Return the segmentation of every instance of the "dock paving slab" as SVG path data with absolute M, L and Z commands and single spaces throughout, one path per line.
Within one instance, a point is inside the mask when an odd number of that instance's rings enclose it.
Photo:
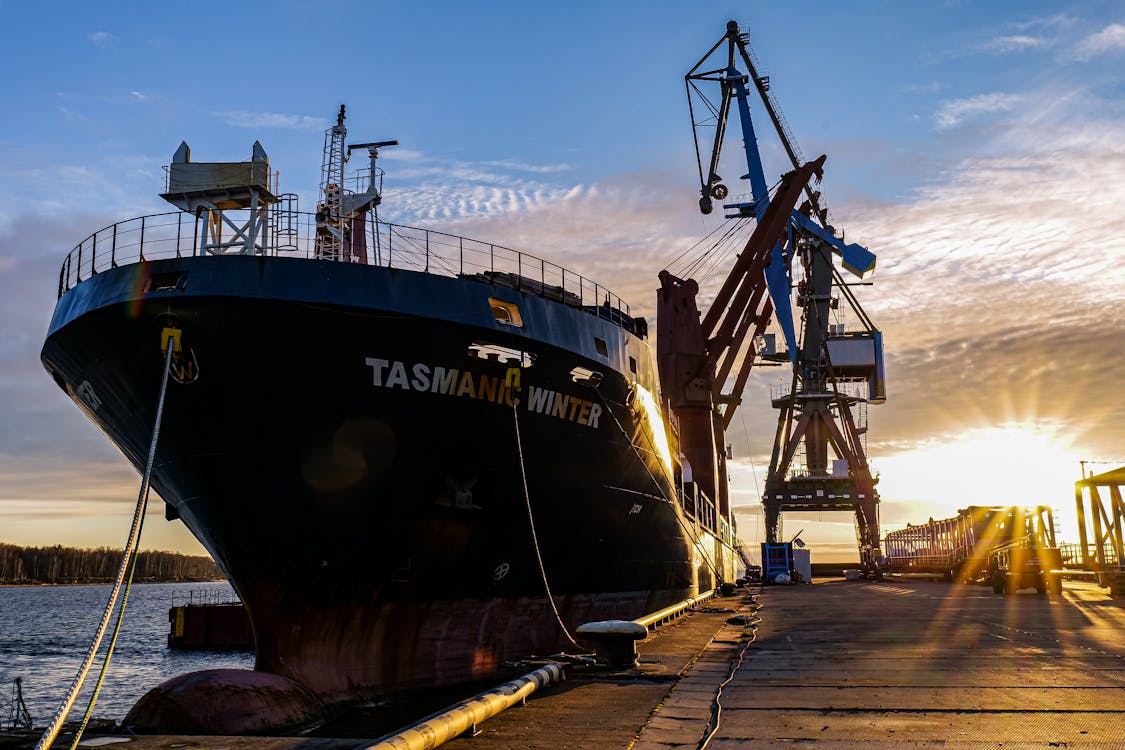
M 761 625 L 750 655 L 723 693 L 720 726 L 709 748 L 777 747 L 852 748 L 932 747 L 1125 748 L 1125 683 L 1117 677 L 1125 672 L 1125 608 L 1102 590 L 1069 582 L 1062 596 L 976 596 L 974 587 L 961 584 L 832 582 L 818 585 L 767 589 L 762 598 Z
M 739 603 L 741 596 L 712 600 L 692 614 L 659 629 L 639 645 L 640 669 L 628 679 L 575 674 L 565 682 L 532 696 L 525 706 L 507 711 L 482 724 L 477 737 L 462 737 L 443 746 L 451 750 L 502 750 L 564 748 L 627 748 L 634 743 L 642 727 L 651 721 L 651 737 L 647 731 L 644 738 L 648 747 L 696 746 L 709 713 L 714 686 L 687 684 L 680 675 L 695 673 L 688 668 L 700 663 L 707 646 L 714 640 Z M 724 676 L 730 671 L 728 656 L 721 663 Z M 661 711 L 674 698 L 675 710 Z M 644 750 L 644 746 L 636 744 L 633 750 Z

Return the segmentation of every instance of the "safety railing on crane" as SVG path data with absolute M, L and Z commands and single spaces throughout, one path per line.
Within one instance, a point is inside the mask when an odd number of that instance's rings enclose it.
M 506 286 L 567 304 L 631 330 L 634 325 L 629 305 L 609 289 L 585 277 L 546 260 L 499 245 L 432 230 L 382 222 L 368 215 L 364 224 L 366 255 L 342 257 L 334 262 L 360 263 L 439 275 L 472 278 L 495 285 Z M 59 297 L 81 282 L 115 267 L 148 261 L 204 255 L 201 226 L 208 219 L 179 211 L 128 219 L 100 229 L 79 243 L 66 257 L 61 267 L 58 284 Z M 260 236 L 253 254 L 281 257 L 329 260 L 316 252 L 317 218 L 313 213 L 273 209 L 270 216 L 268 230 Z M 240 212 L 226 211 L 229 216 Z
M 1104 561 L 1105 566 L 1120 566 L 1121 562 L 1117 557 L 1115 547 L 1109 542 L 1105 542 L 1102 546 L 1100 557 L 1096 545 L 1088 542 L 1084 555 L 1081 544 L 1075 543 L 1063 543 L 1059 545 L 1064 567 L 1069 568 L 1081 569 L 1085 567 L 1085 560 L 1091 560 Z

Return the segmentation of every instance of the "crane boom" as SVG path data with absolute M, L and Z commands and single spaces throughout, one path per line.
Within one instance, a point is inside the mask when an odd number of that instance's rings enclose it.
M 729 372 L 751 324 L 758 336 L 768 324 L 772 308 L 765 296 L 765 271 L 774 247 L 786 240 L 790 213 L 809 179 L 821 169 L 825 156 L 783 176 L 775 197 L 769 204 L 705 318 L 701 318 L 695 299 L 699 289 L 695 280 L 678 278 L 666 270 L 659 274 L 661 286 L 658 296 L 658 364 L 662 393 L 680 422 L 680 445 L 692 468 L 696 481 L 708 497 L 717 499 L 720 510 L 728 508 L 722 453 L 725 430 L 740 400 L 736 393 L 722 394 L 724 380 L 716 380 L 716 365 L 722 360 L 722 372 Z M 754 362 L 753 350 L 745 355 L 738 376 L 743 384 Z M 715 408 L 719 402 L 727 405 L 721 416 Z M 736 337 L 736 325 L 742 336 Z

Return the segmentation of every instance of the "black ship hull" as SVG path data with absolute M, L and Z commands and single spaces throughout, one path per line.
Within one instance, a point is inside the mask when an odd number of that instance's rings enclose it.
M 647 344 L 626 325 L 572 305 L 473 279 L 325 261 L 245 256 L 188 258 L 142 263 L 101 272 L 62 294 L 41 359 L 54 378 L 137 467 L 142 466 L 151 434 L 161 372 L 164 329 L 181 331 L 154 468 L 153 486 L 223 568 L 248 608 L 256 640 L 256 670 L 289 679 L 324 703 L 369 699 L 403 689 L 468 681 L 496 674 L 507 659 L 558 651 L 568 646 L 544 592 L 544 574 L 567 628 L 598 619 L 631 619 L 714 586 L 716 569 L 730 581 L 731 549 L 680 508 Z M 518 328 L 495 319 L 490 298 L 518 306 L 524 325 Z

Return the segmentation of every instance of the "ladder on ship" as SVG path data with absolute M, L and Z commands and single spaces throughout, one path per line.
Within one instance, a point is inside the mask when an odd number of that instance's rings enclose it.
M 344 124 L 345 116 L 345 105 L 341 105 L 336 125 L 326 131 L 321 173 L 321 187 L 322 201 L 318 207 L 315 257 L 319 259 L 340 260 L 342 252 L 344 235 L 343 221 L 343 200 L 346 128 Z

